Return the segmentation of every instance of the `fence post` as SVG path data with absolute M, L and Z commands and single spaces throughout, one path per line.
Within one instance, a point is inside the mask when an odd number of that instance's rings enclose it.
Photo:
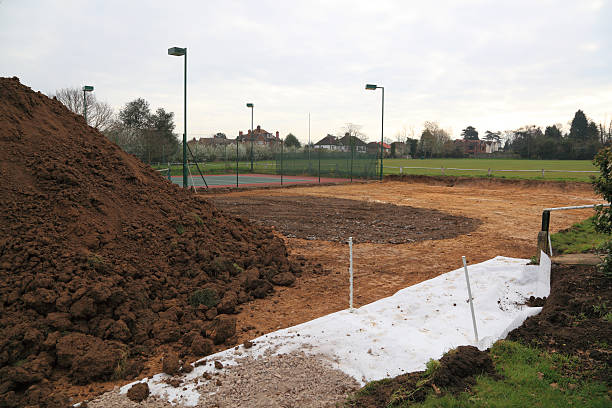
M 284 144 L 282 140 L 280 141 L 281 145 L 281 149 L 280 166 L 280 173 L 281 177 L 280 179 L 281 187 L 283 184 L 283 162 Z
M 488 176 L 490 177 L 492 173 L 491 168 L 488 168 Z
M 441 172 L 444 177 L 445 174 L 445 169 L 442 165 L 441 170 Z
M 541 170 L 542 178 L 546 177 L 545 176 L 545 170 L 543 169 Z
M 171 174 L 171 166 L 169 162 L 168 163 L 168 171 L 167 176 L 169 181 L 172 181 Z
M 236 188 L 240 187 L 239 186 L 239 147 L 238 138 L 236 138 Z
M 318 150 L 318 179 L 319 185 L 321 182 L 320 174 L 321 164 L 321 148 L 320 148 L 316 150 Z
M 352 237 L 349 237 L 349 259 L 350 257 L 349 264 L 349 283 L 350 287 L 349 292 L 349 307 L 351 314 L 353 311 L 353 244 Z
M 399 170 L 399 174 L 402 175 L 403 173 L 403 167 L 400 167 Z

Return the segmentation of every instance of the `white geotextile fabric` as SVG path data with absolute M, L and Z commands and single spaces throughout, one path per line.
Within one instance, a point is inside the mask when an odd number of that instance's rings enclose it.
M 522 324 L 525 319 L 540 312 L 541 308 L 524 306 L 525 300 L 532 296 L 540 297 L 548 296 L 550 289 L 550 259 L 542 252 L 540 265 L 527 265 L 527 260 L 499 256 L 481 263 L 468 266 L 477 325 L 480 341 L 475 342 L 464 272 L 461 268 L 399 291 L 391 296 L 353 310 L 344 310 L 292 327 L 267 334 L 253 340 L 255 344 L 251 349 L 229 349 L 207 357 L 207 364 L 197 367 L 184 378 L 184 385 L 175 389 L 162 381 L 169 376 L 161 373 L 143 381 L 148 382 L 152 395 L 166 395 L 169 401 L 195 406 L 199 398 L 194 379 L 201 378 L 205 371 L 214 372 L 213 360 L 219 360 L 225 365 L 235 365 L 237 359 L 247 356 L 266 358 L 262 355 L 266 350 L 277 354 L 300 350 L 326 360 L 334 366 L 362 383 L 424 369 L 427 360 L 440 358 L 446 351 L 461 345 L 473 345 L 484 350 Z M 121 392 L 126 393 L 133 383 L 122 387 Z M 359 286 L 359 274 L 356 270 L 355 285 Z

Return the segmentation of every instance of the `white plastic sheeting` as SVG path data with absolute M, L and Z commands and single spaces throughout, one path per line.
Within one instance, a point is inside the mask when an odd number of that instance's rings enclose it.
M 276 331 L 252 340 L 256 344 L 250 349 L 229 349 L 207 357 L 207 364 L 195 368 L 193 372 L 186 375 L 182 386 L 175 389 L 162 381 L 168 377 L 163 373 L 142 381 L 148 382 L 152 394 L 167 397 L 169 401 L 190 405 L 196 405 L 200 396 L 196 389 L 205 371 L 214 371 L 213 360 L 219 360 L 225 365 L 236 365 L 237 359 L 247 356 L 266 358 L 262 354 L 266 351 L 276 354 L 300 350 L 326 360 L 334 366 L 362 383 L 424 369 L 427 360 L 440 358 L 446 351 L 461 345 L 473 345 L 484 350 L 516 328 L 528 317 L 538 313 L 542 308 L 525 306 L 525 300 L 532 296 L 540 297 L 548 296 L 550 289 L 550 259 L 542 252 L 540 265 L 527 265 L 527 260 L 499 256 L 495 258 L 469 267 L 470 280 L 477 325 L 481 340 L 475 344 L 464 272 L 461 268 L 399 291 L 391 296 L 361 307 L 350 313 L 347 309 L 289 328 Z M 121 392 L 126 393 L 132 384 L 122 387 Z

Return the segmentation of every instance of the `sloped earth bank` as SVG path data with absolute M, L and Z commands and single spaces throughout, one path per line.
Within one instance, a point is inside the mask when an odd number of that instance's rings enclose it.
M 508 338 L 541 348 L 553 352 L 557 352 L 580 357 L 584 373 L 612 385 L 612 348 L 610 342 L 612 338 L 612 278 L 606 277 L 595 266 L 555 265 L 552 270 L 551 281 L 551 294 L 546 300 L 541 313 L 526 320 L 522 326 L 509 333 Z
M 612 362 L 612 351 L 609 342 L 612 337 L 612 321 L 605 314 L 610 312 L 609 306 L 612 302 L 612 279 L 606 277 L 594 266 L 583 266 L 553 265 L 551 273 L 551 295 L 545 300 L 540 314 L 530 317 L 518 328 L 510 332 L 507 338 L 540 348 L 554 353 L 558 352 L 578 357 L 580 362 L 570 367 L 559 367 L 566 375 L 578 378 L 591 378 L 611 385 L 610 366 Z M 423 401 L 429 393 L 456 393 L 468 390 L 475 382 L 475 376 L 479 374 L 498 376 L 487 353 L 468 349 L 473 347 L 459 347 L 440 358 L 440 367 L 431 378 L 424 372 L 412 373 L 370 385 L 369 392 L 360 394 L 358 398 L 351 399 L 348 406 L 357 408 L 386 407 L 391 401 L 408 403 Z M 404 396 L 404 400 L 398 400 L 397 394 Z
M 270 294 L 274 285 L 291 285 L 302 267 L 288 260 L 285 244 L 268 229 L 219 211 L 210 203 L 172 185 L 147 166 L 122 151 L 61 104 L 20 84 L 17 78 L 0 78 L 0 407 L 33 406 L 66 406 L 67 385 L 137 377 L 149 356 L 156 354 L 160 346 L 177 352 L 183 360 L 201 357 L 236 341 L 236 313 L 238 304 Z M 69 391 L 77 399 L 80 392 L 95 393 L 98 388 L 86 387 Z

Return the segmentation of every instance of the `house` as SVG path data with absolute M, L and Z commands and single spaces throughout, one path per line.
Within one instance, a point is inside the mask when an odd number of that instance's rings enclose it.
M 410 153 L 408 150 L 408 146 L 403 142 L 394 142 L 392 143 L 391 144 L 391 154 L 395 157 L 406 157 Z
M 502 145 L 500 141 L 494 140 L 472 140 L 458 139 L 453 142 L 462 146 L 464 154 L 470 156 L 481 154 L 491 154 L 496 152 L 502 149 Z
M 241 143 L 251 143 L 251 140 L 254 144 L 262 146 L 269 145 L 274 145 L 280 142 L 279 132 L 277 130 L 275 135 L 263 129 L 258 125 L 256 129 L 254 129 L 252 135 L 249 129 L 245 135 L 243 131 L 239 131 L 239 135 L 237 136 L 236 140 Z
M 354 151 L 360 153 L 365 153 L 367 150 L 367 144 L 356 136 L 352 136 L 348 133 L 346 133 L 345 136 L 338 140 L 339 143 L 341 143 L 342 149 L 340 150 L 350 152 L 352 147 L 354 147 Z
M 323 149 L 333 151 L 343 151 L 343 145 L 336 136 L 329 134 L 320 140 L 314 145 L 314 149 Z
M 189 147 L 196 146 L 223 146 L 228 145 L 234 143 L 229 139 L 227 139 L 226 135 L 222 133 L 218 133 L 209 138 L 201 138 L 197 140 L 194 138 L 187 143 L 191 146 Z
M 381 147 L 380 146 L 380 142 L 371 142 L 367 144 L 367 152 L 369 153 L 376 154 L 380 154 Z M 389 156 L 390 154 L 391 147 L 388 143 L 383 143 L 382 148 L 383 146 L 383 153 L 385 157 Z
M 484 142 L 486 146 L 486 153 L 490 154 L 502 150 L 502 145 L 501 141 L 497 140 L 487 140 Z

